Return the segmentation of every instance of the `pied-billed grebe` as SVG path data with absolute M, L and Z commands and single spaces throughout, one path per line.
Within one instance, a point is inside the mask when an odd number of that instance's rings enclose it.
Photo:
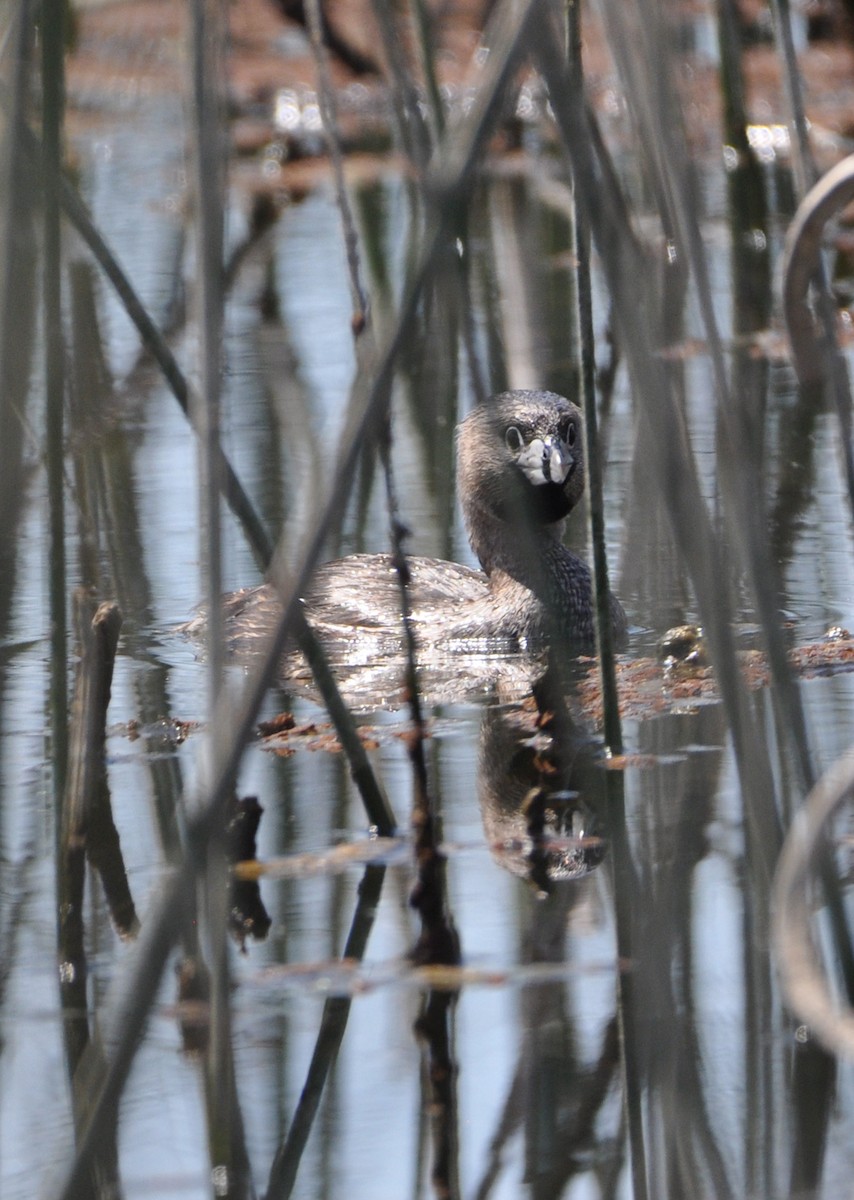
M 574 652 L 590 651 L 595 644 L 591 575 L 586 563 L 561 542 L 565 519 L 582 495 L 585 479 L 582 416 L 578 406 L 548 391 L 509 391 L 468 413 L 457 428 L 457 484 L 470 543 L 484 570 L 480 571 L 452 562 L 416 556 L 409 557 L 411 614 L 419 644 L 425 648 L 477 641 L 528 646 L 541 644 L 556 635 Z M 305 598 L 306 616 L 317 633 L 335 649 L 345 650 L 359 638 L 391 648 L 400 635 L 400 594 L 396 571 L 388 554 L 353 555 L 321 565 Z M 233 650 L 247 649 L 271 627 L 278 609 L 274 589 L 264 585 L 236 593 L 226 600 L 226 635 Z M 626 632 L 626 617 L 618 600 L 609 597 L 615 637 L 622 642 Z

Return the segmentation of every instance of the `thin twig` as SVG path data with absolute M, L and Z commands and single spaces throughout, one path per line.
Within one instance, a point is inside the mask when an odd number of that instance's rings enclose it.
M 320 110 L 328 152 L 333 169 L 337 201 L 342 223 L 353 306 L 352 327 L 355 334 L 363 331 L 368 315 L 368 297 L 362 281 L 358 240 L 353 213 L 347 192 L 334 92 L 323 40 L 323 27 L 320 0 L 305 0 L 311 46 L 317 70 Z

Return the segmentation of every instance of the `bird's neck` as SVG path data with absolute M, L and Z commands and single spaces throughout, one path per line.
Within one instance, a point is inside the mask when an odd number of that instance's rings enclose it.
M 547 562 L 560 546 L 565 524 L 562 520 L 548 525 L 536 524 L 532 522 L 515 522 L 511 524 L 496 517 L 487 511 L 475 509 L 468 514 L 467 526 L 471 545 L 486 575 L 490 575 L 496 570 L 501 570 L 521 581 L 529 581 L 529 587 L 534 585 L 537 574 L 548 569 Z

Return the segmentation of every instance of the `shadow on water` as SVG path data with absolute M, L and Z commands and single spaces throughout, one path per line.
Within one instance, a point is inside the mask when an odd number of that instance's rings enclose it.
M 849 1188 L 851 1073 L 825 1009 L 787 1006 L 816 962 L 841 997 L 850 978 L 849 821 L 837 816 L 816 779 L 847 747 L 853 702 L 850 636 L 819 642 L 828 626 L 854 627 L 854 554 L 844 458 L 845 394 L 799 387 L 786 353 L 777 285 L 785 236 L 803 189 L 783 135 L 798 89 L 762 91 L 786 57 L 729 4 L 670 24 L 644 0 L 583 12 L 586 94 L 556 48 L 574 40 L 546 2 L 497 3 L 485 34 L 452 4 L 441 23 L 419 1 L 410 41 L 397 5 L 364 5 L 384 33 L 388 95 L 361 79 L 321 98 L 328 142 L 321 141 L 317 92 L 302 84 L 278 96 L 279 127 L 260 102 L 235 120 L 222 272 L 205 273 L 186 146 L 197 110 L 183 124 L 174 89 L 83 114 L 86 54 L 120 36 L 111 21 L 135 3 L 83 9 L 68 52 L 70 113 L 52 79 L 37 106 L 31 83 L 64 43 L 56 26 L 41 41 L 26 3 L 3 16 L 0 259 L 0 1186 L 4 1198 L 140 1196 L 743 1197 L 838 1197 Z M 358 661 L 358 644 L 331 649 L 333 686 L 299 628 L 299 595 L 319 555 L 402 550 L 472 563 L 454 492 L 454 425 L 475 404 L 504 387 L 547 387 L 575 396 L 596 367 L 606 559 L 633 631 L 615 676 L 623 707 L 622 753 L 605 749 L 598 665 L 515 654 L 447 654 L 417 645 Z M 213 580 L 196 461 L 198 347 L 221 320 L 221 451 L 212 445 L 205 470 L 223 475 L 223 586 L 253 585 L 268 566 L 310 664 L 284 678 L 276 670 L 289 631 L 228 667 L 223 701 L 208 704 L 210 655 L 176 631 Z M 306 0 L 285 24 L 253 2 L 231 18 L 270 21 L 276 75 L 325 53 L 339 85 L 337 50 L 359 31 L 329 28 L 326 7 Z M 665 629 L 703 622 L 707 637 L 691 663 L 653 661 Z M 586 360 L 583 277 L 589 227 L 597 362 Z M 168 26 L 145 69 L 163 69 L 184 35 Z M 198 282 L 224 286 L 223 311 L 199 317 Z M 809 310 L 823 346 L 834 346 L 819 289 Z M 566 537 L 587 558 L 588 521 L 577 511 Z M 341 142 L 347 205 L 330 170 Z M 349 152 L 392 140 L 396 156 Z M 76 180 L 54 174 L 74 149 Z

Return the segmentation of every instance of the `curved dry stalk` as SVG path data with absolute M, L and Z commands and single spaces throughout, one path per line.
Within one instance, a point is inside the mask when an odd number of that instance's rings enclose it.
M 854 514 L 854 450 L 852 446 L 852 397 L 847 367 L 840 350 L 836 333 L 836 312 L 825 267 L 817 250 L 813 258 L 810 244 L 813 276 L 797 285 L 802 298 L 811 285 L 814 291 L 817 311 L 823 334 L 822 356 L 823 368 L 812 362 L 805 378 L 801 373 L 808 365 L 808 359 L 799 355 L 800 343 L 792 342 L 800 382 L 806 386 L 825 378 L 831 387 L 842 437 L 850 505 Z M 817 183 L 818 173 L 811 147 L 795 50 L 792 36 L 789 0 L 772 0 L 775 22 L 775 32 L 783 61 L 789 113 L 790 140 L 795 179 L 801 203 L 794 222 L 811 227 L 810 214 L 813 203 L 820 208 L 825 198 L 824 180 Z M 787 268 L 784 303 L 788 323 L 791 298 L 789 290 L 789 272 Z M 838 168 L 828 174 L 828 193 L 839 184 Z M 791 244 L 787 238 L 787 254 Z
M 841 385 L 847 386 L 847 369 L 833 332 L 834 320 L 830 298 L 826 295 L 822 257 L 822 239 L 826 225 L 854 199 L 854 154 L 840 161 L 814 185 L 801 201 L 786 235 L 783 266 L 783 310 L 795 369 L 802 387 L 811 388 L 829 377 L 839 395 Z M 852 449 L 850 409 L 841 406 L 839 415 L 851 507 L 854 512 L 854 453 Z M 815 320 L 808 301 L 812 287 L 819 289 L 819 321 Z
M 783 987 L 791 1008 L 830 1051 L 846 1058 L 854 1058 L 854 1008 L 841 1003 L 820 965 L 810 929 L 811 875 L 820 871 L 828 857 L 827 827 L 831 819 L 854 793 L 854 750 L 848 750 L 815 785 L 795 819 L 783 845 L 774 886 L 772 942 Z

